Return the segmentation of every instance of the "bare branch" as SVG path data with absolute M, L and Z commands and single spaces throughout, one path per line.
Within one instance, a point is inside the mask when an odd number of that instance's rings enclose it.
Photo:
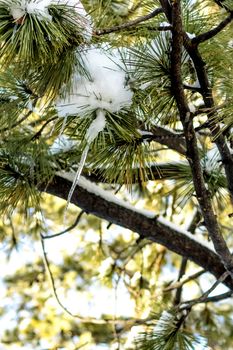
M 197 197 L 202 213 L 206 227 L 213 242 L 216 251 L 221 258 L 226 268 L 233 279 L 233 261 L 231 253 L 222 235 L 215 215 L 213 209 L 209 193 L 204 180 L 197 143 L 197 139 L 193 125 L 193 121 L 191 115 L 184 92 L 184 89 L 182 79 L 181 64 L 183 44 L 183 30 L 180 0 L 178 0 L 172 3 L 172 41 L 171 64 L 171 85 L 180 115 L 180 118 L 183 126 L 187 148 L 187 156 L 192 172 L 193 182 Z
M 70 231 L 76 227 L 79 223 L 81 218 L 84 213 L 84 211 L 81 211 L 78 215 L 75 221 L 71 226 L 64 230 L 58 233 L 52 235 L 46 236 L 45 236 L 41 234 L 41 236 L 45 241 L 45 239 L 49 239 L 57 237 L 62 235 Z
M 205 273 L 207 272 L 203 269 L 197 272 L 192 275 L 191 275 L 184 279 L 180 280 L 169 286 L 164 289 L 163 291 L 166 292 L 183 287 L 183 285 L 199 277 Z
M 205 303 L 211 300 L 208 300 L 208 298 L 209 294 L 215 290 L 220 283 L 224 282 L 224 280 L 228 277 L 229 273 L 230 272 L 226 271 L 207 291 L 200 297 L 195 299 L 186 301 L 182 303 L 182 304 L 179 308 L 179 310 L 189 309 L 194 305 L 198 304 L 199 303 Z
M 203 42 L 212 38 L 222 31 L 233 19 L 233 12 L 232 12 L 221 22 L 220 22 L 218 26 L 217 26 L 211 30 L 205 33 L 203 33 L 195 37 L 191 40 L 193 44 L 195 44 L 197 45 Z
M 93 35 L 98 36 L 99 36 L 115 32 L 119 32 L 119 31 L 133 27 L 154 17 L 163 12 L 163 9 L 161 8 L 157 8 L 159 9 L 156 9 L 150 13 L 144 16 L 142 16 L 134 20 L 109 28 L 102 29 L 98 29 L 93 32 Z

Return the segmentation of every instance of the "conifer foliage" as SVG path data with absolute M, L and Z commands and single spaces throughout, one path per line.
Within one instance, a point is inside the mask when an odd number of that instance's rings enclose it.
M 85 213 L 90 214 L 133 232 L 130 247 L 126 246 L 127 240 L 110 240 L 103 249 L 100 236 L 101 259 L 96 264 L 108 263 L 108 271 L 102 274 L 112 282 L 122 279 L 130 296 L 148 314 L 146 318 L 137 310 L 135 317 L 131 319 L 102 316 L 102 320 L 78 318 L 85 326 L 103 323 L 115 328 L 113 338 L 105 342 L 117 344 L 118 349 L 184 350 L 204 348 L 212 344 L 202 329 L 201 321 L 195 327 L 196 305 L 227 299 L 233 294 L 232 222 L 233 182 L 233 89 L 233 47 L 232 34 L 233 6 L 231 0 L 145 0 L 139 1 L 117 0 L 0 0 L 0 134 L 0 209 L 5 221 L 21 215 L 31 228 L 30 213 L 48 213 L 49 209 L 43 208 L 46 193 L 62 198 L 67 202 L 62 212 L 63 225 L 70 221 L 68 204 L 72 202 Z M 158 246 L 177 255 L 170 254 L 170 268 L 176 268 L 182 258 L 176 283 L 167 281 L 157 290 L 156 283 L 164 273 L 161 266 L 154 275 L 152 271 L 158 261 L 152 261 L 152 255 L 160 256 Z M 36 241 L 39 230 L 45 263 L 55 297 L 64 310 L 73 316 L 60 302 L 51 268 L 45 251 L 46 231 L 38 223 Z M 189 301 L 182 297 L 183 285 L 192 280 L 196 281 L 203 293 Z M 139 329 L 131 345 L 127 339 L 130 328 L 140 324 Z M 228 291 L 213 297 L 209 295 L 221 282 Z M 147 211 L 125 201 L 130 195 L 137 198 Z M 202 286 L 200 276 L 208 272 L 213 285 Z M 147 255 L 145 276 L 138 255 L 145 251 Z M 197 277 L 192 270 L 194 265 L 203 268 Z M 75 224 L 60 233 L 64 234 L 79 223 L 82 213 Z M 157 294 L 163 295 L 161 304 L 154 301 Z M 164 266 L 169 264 L 169 259 L 162 255 Z M 214 330 L 207 321 L 203 328 Z M 134 260 L 134 267 L 127 268 L 129 262 Z M 212 349 L 219 349 L 218 339 Z M 135 277 L 140 270 L 140 283 Z M 187 279 L 186 272 L 194 276 Z

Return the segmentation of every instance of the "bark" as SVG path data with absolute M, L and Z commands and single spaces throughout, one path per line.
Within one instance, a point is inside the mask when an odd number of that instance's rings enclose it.
M 139 234 L 141 238 L 145 238 L 162 245 L 174 252 L 182 256 L 187 258 L 195 263 L 218 278 L 226 271 L 218 255 L 207 247 L 187 236 L 179 230 L 159 222 L 156 217 L 150 218 L 133 210 L 124 208 L 120 205 L 110 202 L 98 195 L 91 193 L 79 186 L 77 186 L 73 196 L 71 202 L 86 212 L 91 214 Z M 71 186 L 71 182 L 59 176 L 55 176 L 52 182 L 44 188 L 42 186 L 40 190 L 64 199 L 66 200 Z M 229 278 L 223 282 L 230 288 L 233 288 L 233 281 Z

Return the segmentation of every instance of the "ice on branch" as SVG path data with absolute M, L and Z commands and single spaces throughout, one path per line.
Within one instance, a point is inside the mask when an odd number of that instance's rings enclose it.
M 77 74 L 73 75 L 72 89 L 72 93 L 64 99 L 58 101 L 57 104 L 58 115 L 61 117 L 72 115 L 84 116 L 91 113 L 93 111 L 100 109 L 113 113 L 119 112 L 121 109 L 131 106 L 133 93 L 126 84 L 126 75 L 124 71 L 121 67 L 121 62 L 117 56 L 112 57 L 104 52 L 103 50 L 94 48 L 89 50 L 82 56 L 89 76 L 81 76 Z

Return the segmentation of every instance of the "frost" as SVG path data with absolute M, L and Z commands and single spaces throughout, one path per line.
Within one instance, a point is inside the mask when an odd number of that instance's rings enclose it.
M 195 113 L 196 109 L 194 105 L 192 104 L 194 103 L 189 102 L 188 105 L 189 109 L 191 113 Z
M 151 132 L 147 131 L 138 129 L 137 131 L 138 131 L 141 136 L 148 136 L 149 137 L 155 135 Z
M 190 40 L 191 39 L 192 39 L 196 37 L 197 36 L 193 33 L 187 33 L 189 32 L 186 33 Z

